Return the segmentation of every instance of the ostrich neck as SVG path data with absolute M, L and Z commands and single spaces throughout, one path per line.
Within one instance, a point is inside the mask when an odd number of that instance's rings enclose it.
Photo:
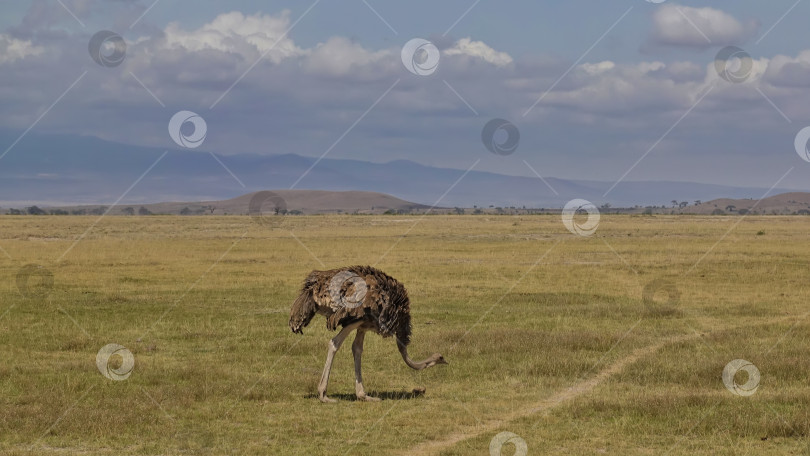
M 407 365 L 413 369 L 418 370 L 424 370 L 427 366 L 427 360 L 419 362 L 413 361 L 409 356 L 407 350 L 407 346 L 398 341 L 397 344 L 402 357 L 404 361 Z

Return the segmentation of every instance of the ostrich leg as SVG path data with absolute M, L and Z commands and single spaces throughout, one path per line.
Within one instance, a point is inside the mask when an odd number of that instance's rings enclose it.
M 364 390 L 361 369 L 361 359 L 363 350 L 364 338 L 366 330 L 362 328 L 358 328 L 352 347 L 352 351 L 354 359 L 356 383 L 355 382 L 356 392 L 356 396 L 358 400 L 371 401 L 380 401 L 380 399 L 375 397 L 367 396 Z
M 344 327 L 329 343 L 328 351 L 324 369 L 318 388 L 319 398 L 322 402 L 327 403 L 336 402 L 335 400 L 327 397 L 326 395 L 326 391 L 331 369 L 331 367 L 335 353 L 340 347 L 347 336 L 354 330 L 360 326 L 363 322 L 356 322 Z

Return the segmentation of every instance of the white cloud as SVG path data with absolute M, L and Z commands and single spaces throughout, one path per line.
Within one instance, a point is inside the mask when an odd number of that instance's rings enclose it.
M 740 44 L 755 34 L 758 29 L 758 25 L 755 21 L 743 24 L 734 17 L 723 11 L 709 7 L 696 8 L 670 4 L 666 4 L 657 9 L 653 16 L 653 30 L 651 36 L 651 40 L 654 44 L 663 45 L 702 48 L 736 44 Z
M 504 66 L 513 62 L 512 57 L 507 53 L 497 51 L 481 41 L 472 41 L 470 37 L 460 39 L 451 47 L 443 51 L 445 55 L 451 56 L 460 55 L 464 55 L 482 59 L 491 64 L 498 66 Z
M 362 67 L 378 61 L 391 55 L 391 51 L 383 50 L 374 52 L 367 50 L 360 45 L 344 37 L 333 37 L 312 49 L 305 61 L 305 68 L 310 72 L 330 75 L 334 76 L 347 74 Z
M 36 46 L 29 40 L 24 40 L 16 39 L 7 35 L 0 34 L 0 64 L 8 63 L 23 59 L 28 56 L 38 56 L 44 52 L 44 47 Z
M 744 84 L 732 84 L 729 88 L 733 89 L 739 86 L 752 85 L 759 85 L 770 66 L 770 60 L 764 57 L 759 59 L 751 59 L 748 74 L 745 78 Z M 708 65 L 706 81 L 708 83 L 716 80 L 721 79 L 714 62 Z M 732 59 L 727 62 L 727 67 L 729 72 L 741 71 L 741 67 L 744 63 L 738 59 Z M 751 91 L 750 87 L 744 87 L 744 91 Z
M 800 53 L 794 58 L 782 55 L 777 55 L 772 58 L 763 78 L 768 83 L 778 87 L 795 88 L 803 88 L 810 87 L 810 49 Z
M 604 61 L 597 63 L 593 64 L 589 63 L 582 64 L 581 67 L 584 71 L 590 75 L 594 75 L 606 72 L 611 70 L 615 68 L 615 63 L 610 61 Z
M 180 48 L 193 52 L 209 49 L 246 55 L 259 55 L 267 53 L 266 58 L 272 62 L 277 63 L 287 57 L 304 54 L 303 50 L 297 47 L 291 38 L 285 34 L 290 24 L 289 11 L 285 10 L 277 15 L 256 14 L 246 16 L 239 12 L 232 12 L 219 15 L 212 21 L 195 30 L 189 31 L 183 30 L 178 23 L 170 23 L 165 30 L 165 45 L 169 48 Z
M 580 119 L 587 119 L 594 115 L 614 114 L 618 116 L 636 119 L 640 122 L 646 122 L 649 115 L 687 108 L 694 102 L 695 96 L 703 91 L 708 83 L 707 69 L 699 66 L 682 63 L 672 63 L 672 68 L 660 61 L 633 63 L 617 63 L 610 61 L 594 63 L 585 63 L 578 66 L 573 78 L 579 78 L 579 84 L 564 89 L 559 87 L 545 96 L 546 105 L 566 108 L 578 113 Z M 690 78 L 674 78 L 672 73 L 689 72 Z
M 156 64 L 155 59 L 169 58 L 171 62 L 197 52 L 218 51 L 229 57 L 209 55 L 206 59 L 230 65 L 226 71 L 241 71 L 262 56 L 269 63 L 278 64 L 286 60 L 297 60 L 300 67 L 311 74 L 333 76 L 346 76 L 351 73 L 361 77 L 372 72 L 392 73 L 401 70 L 397 57 L 399 49 L 371 50 L 346 37 L 334 36 L 312 48 L 300 48 L 289 35 L 285 35 L 290 26 L 290 12 L 285 10 L 275 15 L 263 14 L 245 15 L 237 11 L 221 14 L 195 30 L 184 30 L 179 23 L 169 23 L 164 30 L 162 38 L 139 38 L 132 43 L 134 47 L 140 45 L 145 52 L 138 56 L 134 50 L 126 61 L 140 72 Z M 514 62 L 509 54 L 497 51 L 483 42 L 464 37 L 442 52 L 446 57 L 464 56 L 482 60 L 496 67 L 503 67 Z M 223 68 L 210 70 L 221 75 Z M 195 74 L 195 81 L 205 75 Z
M 706 73 L 703 67 L 693 62 L 682 61 L 668 63 L 665 67 L 658 71 L 662 76 L 669 78 L 675 82 L 699 81 L 704 79 Z
M 647 73 L 659 71 L 666 68 L 667 65 L 662 62 L 658 61 L 652 62 L 643 62 L 637 65 L 638 70 L 645 74 Z

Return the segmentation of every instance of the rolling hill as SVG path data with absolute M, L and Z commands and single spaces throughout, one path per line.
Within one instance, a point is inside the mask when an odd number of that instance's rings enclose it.
M 768 197 L 760 200 L 750 199 L 735 199 L 725 198 L 717 199 L 683 209 L 685 212 L 705 215 L 712 214 L 748 214 L 785 215 L 794 214 L 810 215 L 810 193 L 798 192 L 791 192 Z

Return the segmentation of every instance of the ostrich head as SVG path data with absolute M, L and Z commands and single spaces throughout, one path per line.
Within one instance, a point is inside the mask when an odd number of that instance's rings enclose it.
M 398 347 L 403 359 L 408 366 L 416 370 L 420 370 L 440 364 L 449 364 L 440 353 L 436 353 L 421 362 L 415 362 L 409 358 L 406 345 L 398 341 Z
M 440 353 L 436 353 L 432 355 L 426 360 L 425 361 L 425 368 L 426 368 L 441 364 L 449 364 Z

